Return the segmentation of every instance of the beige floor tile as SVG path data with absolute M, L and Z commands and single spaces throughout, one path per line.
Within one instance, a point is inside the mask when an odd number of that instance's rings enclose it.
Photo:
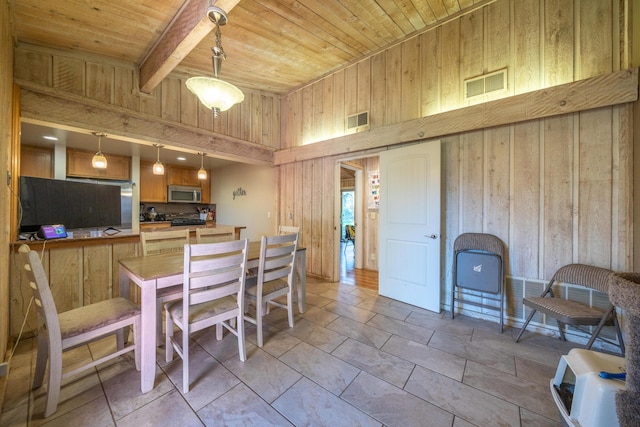
M 392 335 L 389 333 L 373 327 L 344 317 L 339 317 L 333 322 L 327 325 L 327 329 L 333 330 L 356 340 L 364 344 L 372 346 L 380 349 L 388 340 Z
M 396 386 L 401 387 L 404 385 L 415 366 L 415 364 L 402 359 L 398 357 L 375 348 L 361 343 L 352 339 L 349 339 L 337 348 L 332 354 L 350 364 Z
M 380 314 L 377 314 L 367 322 L 367 325 L 383 330 L 392 334 L 400 336 L 420 343 L 427 344 L 430 340 L 434 332 L 433 330 L 401 321 L 396 319 L 390 318 Z
M 300 320 L 302 321 L 296 323 L 293 329 L 289 330 L 290 334 L 307 343 L 319 348 L 329 353 L 348 338 L 344 335 L 315 324 L 304 319 Z
M 174 389 L 155 400 L 126 416 L 118 421 L 118 427 L 167 426 L 195 427 L 204 425 L 179 392 Z
M 360 370 L 353 366 L 323 351 L 303 342 L 282 356 L 280 360 L 300 373 L 336 395 L 340 395 L 349 384 L 356 377 Z
M 394 426 L 414 426 L 418 427 L 427 425 L 435 427 L 439 426 L 448 427 L 452 425 L 453 415 L 405 391 L 367 373 L 363 371 L 340 397 L 385 425 Z
M 273 407 L 286 417 L 295 426 L 330 426 L 334 427 L 371 426 L 378 426 L 382 424 L 375 420 L 311 381 L 303 378 L 273 403 Z

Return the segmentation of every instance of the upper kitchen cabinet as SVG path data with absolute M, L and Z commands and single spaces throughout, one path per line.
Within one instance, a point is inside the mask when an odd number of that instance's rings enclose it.
M 139 186 L 140 194 L 140 201 L 144 202 L 167 203 L 167 174 L 159 175 L 153 174 L 153 162 L 140 161 L 140 182 Z
M 53 149 L 48 147 L 40 147 L 24 145 L 21 145 L 20 164 L 20 175 L 43 178 L 54 178 L 54 162 Z
M 131 181 L 131 157 L 108 154 L 104 154 L 107 160 L 107 169 L 96 169 L 92 167 L 92 158 L 95 152 L 77 150 L 68 148 L 66 151 L 67 161 L 67 170 L 66 174 L 68 177 L 91 178 L 116 180 L 127 181 Z
M 197 176 L 197 169 L 172 165 L 167 165 L 166 169 L 167 171 L 167 185 L 175 185 L 186 186 L 201 187 L 201 183 Z

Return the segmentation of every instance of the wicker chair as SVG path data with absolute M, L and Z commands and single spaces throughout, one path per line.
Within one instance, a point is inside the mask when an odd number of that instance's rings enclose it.
M 583 264 L 569 264 L 559 269 L 554 275 L 540 297 L 524 297 L 522 302 L 532 310 L 514 341 L 518 342 L 535 313 L 540 312 L 557 320 L 561 340 L 566 340 L 563 328 L 563 324 L 571 325 L 580 330 L 579 326 L 596 326 L 585 348 L 590 349 L 597 338 L 619 347 L 622 354 L 626 353 L 621 331 L 618 321 L 615 307 L 611 302 L 605 310 L 590 306 L 580 302 L 566 299 L 555 296 L 552 288 L 555 283 L 567 283 L 579 285 L 602 293 L 606 295 L 608 291 L 608 281 L 613 272 L 607 269 Z M 618 342 L 616 343 L 599 336 L 603 327 L 608 325 L 615 326 Z

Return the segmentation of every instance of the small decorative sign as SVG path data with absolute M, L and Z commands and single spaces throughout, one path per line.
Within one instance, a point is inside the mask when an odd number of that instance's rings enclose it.
M 368 196 L 368 209 L 379 209 L 380 201 L 380 178 L 379 169 L 374 171 L 369 171 L 368 174 L 368 184 L 369 189 Z
M 246 191 L 241 187 L 237 188 L 239 189 L 233 191 L 233 200 L 235 200 L 236 196 L 246 196 Z

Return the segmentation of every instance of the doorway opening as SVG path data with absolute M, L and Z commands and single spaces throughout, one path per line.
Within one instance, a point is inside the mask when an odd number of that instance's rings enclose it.
M 355 189 L 341 189 L 341 196 L 340 232 L 341 239 L 340 252 L 341 250 L 340 261 L 340 276 L 345 278 L 349 275 L 353 274 L 353 270 L 355 266 L 355 242 L 348 230 L 352 227 L 355 227 Z M 350 175 L 348 172 L 346 175 Z

